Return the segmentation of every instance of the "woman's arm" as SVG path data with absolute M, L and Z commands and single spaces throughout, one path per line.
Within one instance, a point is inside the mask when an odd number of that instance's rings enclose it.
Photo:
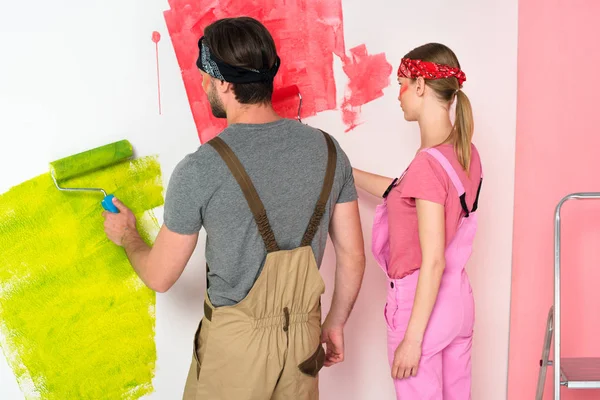
M 370 173 L 354 168 L 353 169 L 353 174 L 356 186 L 374 196 L 381 198 L 393 180 L 393 178 L 378 175 Z
M 422 341 L 432 310 L 435 304 L 442 276 L 445 266 L 445 230 L 444 207 L 440 204 L 424 200 L 416 199 L 416 204 L 418 220 L 419 237 L 422 255 L 422 260 L 414 303 L 411 316 L 405 336 L 418 341 Z
M 431 201 L 416 199 L 418 222 L 419 237 L 422 255 L 422 260 L 412 312 L 404 338 L 396 351 L 392 373 L 393 378 L 400 379 L 411 376 L 416 376 L 421 354 L 421 348 L 425 331 L 434 306 L 436 301 L 442 276 L 445 266 L 445 226 L 444 207 L 440 204 Z

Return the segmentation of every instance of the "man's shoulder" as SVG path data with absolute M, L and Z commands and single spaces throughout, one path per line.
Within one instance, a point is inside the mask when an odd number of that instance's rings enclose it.
M 174 176 L 186 177 L 195 181 L 199 181 L 201 177 L 209 178 L 216 176 L 221 164 L 219 161 L 220 157 L 208 142 L 198 147 L 196 151 L 188 154 L 178 163 L 173 172 Z
M 327 154 L 324 134 L 328 135 L 335 145 L 339 158 L 345 159 L 345 153 L 335 136 L 325 130 L 291 119 L 284 119 L 276 128 L 270 127 L 255 137 L 256 131 L 248 131 L 245 127 L 229 126 L 217 135 L 225 144 L 232 148 L 235 154 L 242 158 L 249 152 L 267 153 L 277 150 L 291 151 L 316 152 L 320 154 Z M 199 168 L 214 167 L 222 164 L 215 161 L 221 158 L 209 141 L 200 146 L 194 153 L 189 154 L 186 158 L 190 167 Z
M 214 162 L 215 159 L 218 158 L 218 154 L 210 144 L 210 140 L 197 148 L 197 150 L 193 152 L 186 155 L 182 161 L 185 164 L 190 167 L 201 167 L 209 163 Z
M 298 136 L 315 144 L 321 146 L 324 142 L 324 134 L 328 135 L 332 140 L 336 146 L 337 150 L 342 150 L 340 145 L 333 134 L 329 133 L 327 130 L 316 127 L 302 123 L 296 120 L 290 120 L 290 123 L 288 125 L 288 129 L 293 132 L 298 134 Z

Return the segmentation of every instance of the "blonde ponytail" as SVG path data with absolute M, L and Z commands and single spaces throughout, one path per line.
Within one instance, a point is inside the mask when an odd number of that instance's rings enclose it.
M 471 144 L 474 128 L 473 114 L 470 101 L 466 95 L 462 90 L 458 90 L 456 95 L 457 99 L 456 106 L 456 117 L 453 130 L 454 147 L 458 159 L 465 171 L 469 172 L 471 159 Z

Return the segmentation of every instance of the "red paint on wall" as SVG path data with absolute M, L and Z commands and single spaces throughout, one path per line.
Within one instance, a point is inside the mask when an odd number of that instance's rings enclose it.
M 386 61 L 385 54 L 369 55 L 364 44 L 350 50 L 351 56 L 344 59 L 344 63 L 343 70 L 349 78 L 349 82 L 346 95 L 342 104 L 343 120 L 347 127 L 346 132 L 359 125 L 358 116 L 362 105 L 382 96 L 383 94 L 383 88 L 389 85 L 389 77 L 392 71 L 392 66 Z
M 156 60 L 157 78 L 158 94 L 158 105 L 159 115 L 162 114 L 161 107 L 160 81 L 159 63 L 158 50 L 158 42 L 160 41 L 161 37 L 160 33 L 156 31 L 153 31 L 152 36 L 152 40 L 155 44 Z
M 345 72 L 350 80 L 342 107 L 345 124 L 351 129 L 356 126 L 360 106 L 381 96 L 383 88 L 388 87 L 391 68 L 384 54 L 368 55 L 365 45 L 357 46 L 347 58 L 343 33 L 343 21 L 341 0 L 300 0 L 293 2 L 285 0 L 249 0 L 245 1 L 223 0 L 169 0 L 170 10 L 165 11 L 164 15 L 182 74 L 186 91 L 201 142 L 205 143 L 221 131 L 226 125 L 225 120 L 217 120 L 212 116 L 206 96 L 201 87 L 202 80 L 195 64 L 198 52 L 197 42 L 206 26 L 217 19 L 243 15 L 254 17 L 264 23 L 274 38 L 282 64 L 274 82 L 275 90 L 297 84 L 303 99 L 301 118 L 312 116 L 321 111 L 336 109 L 336 85 L 333 73 L 333 55 L 342 60 Z M 273 106 L 287 118 L 295 118 L 297 114 L 298 100 L 297 96 L 289 96 Z

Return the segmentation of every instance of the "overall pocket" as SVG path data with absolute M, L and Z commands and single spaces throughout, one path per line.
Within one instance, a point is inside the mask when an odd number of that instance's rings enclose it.
M 386 302 L 384 309 L 384 319 L 388 330 L 393 331 L 395 330 L 394 317 L 396 313 L 398 308 L 395 304 L 390 305 L 390 303 Z
M 203 320 L 204 318 L 200 320 L 200 322 L 196 331 L 194 335 L 193 348 L 193 354 L 194 358 L 196 361 L 196 374 L 197 380 L 199 377 L 200 369 L 199 348 L 199 338 Z
M 312 377 L 316 377 L 324 365 L 325 359 L 325 351 L 322 345 L 323 344 L 319 344 L 317 350 L 305 361 L 298 365 L 299 370 L 303 373 Z

